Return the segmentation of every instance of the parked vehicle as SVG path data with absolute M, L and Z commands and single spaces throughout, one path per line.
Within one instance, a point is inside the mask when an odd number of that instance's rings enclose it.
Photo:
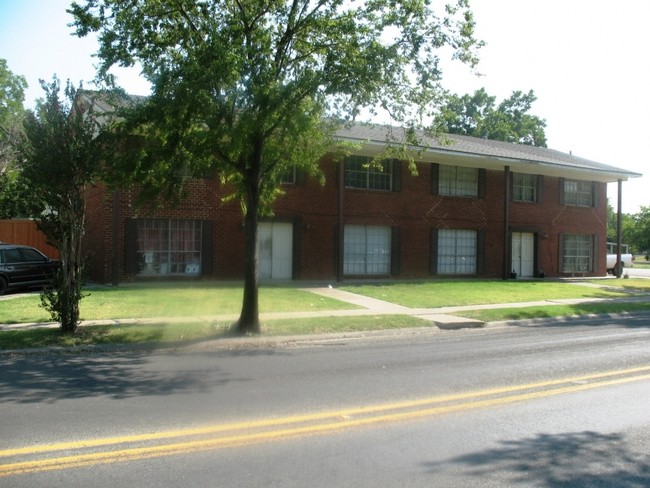
M 0 294 L 4 293 L 6 290 L 46 286 L 51 284 L 60 266 L 60 261 L 51 259 L 36 249 L 28 246 L 0 243 Z
M 616 243 L 607 243 L 607 261 L 606 266 L 607 272 L 612 274 L 616 274 L 617 252 L 617 247 Z M 621 264 L 622 268 L 629 268 L 633 267 L 633 255 L 629 253 L 629 247 L 625 244 L 621 244 Z

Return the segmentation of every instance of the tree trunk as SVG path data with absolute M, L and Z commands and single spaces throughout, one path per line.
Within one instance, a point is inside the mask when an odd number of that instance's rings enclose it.
M 84 214 L 83 209 L 76 209 L 71 212 L 63 234 L 64 238 L 61 247 L 66 250 L 62 255 L 62 273 L 59 292 L 60 323 L 62 332 L 67 333 L 75 333 L 78 325 L 80 316 L 79 309 L 79 303 L 82 297 L 81 287 L 82 273 L 81 238 L 84 225 Z
M 260 207 L 260 194 L 263 141 L 259 139 L 253 143 L 254 149 L 251 164 L 245 175 L 246 199 L 246 212 L 244 220 L 245 240 L 245 262 L 244 281 L 243 302 L 240 317 L 236 324 L 237 332 L 243 335 L 260 334 L 259 307 L 258 299 L 259 289 L 258 227 Z
M 258 252 L 257 245 L 258 223 L 257 208 L 248 207 L 245 217 L 245 270 L 244 281 L 243 302 L 240 317 L 237 322 L 237 333 L 244 335 L 259 334 L 261 331 L 259 317 L 259 305 L 258 301 L 259 289 L 259 285 Z
M 56 245 L 61 255 L 61 266 L 52 289 L 46 289 L 41 296 L 41 304 L 48 310 L 55 321 L 59 322 L 62 333 L 71 334 L 76 332 L 80 318 L 79 303 L 82 297 L 82 275 L 83 267 L 81 243 L 83 232 L 85 216 L 83 199 L 79 197 L 75 205 L 63 210 L 53 218 L 49 218 L 40 222 L 41 228 Z

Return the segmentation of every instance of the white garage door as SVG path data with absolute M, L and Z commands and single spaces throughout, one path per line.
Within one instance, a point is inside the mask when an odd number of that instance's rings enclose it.
M 259 224 L 258 235 L 259 269 L 261 279 L 292 279 L 293 233 L 293 224 L 289 223 L 272 223 L 264 222 Z

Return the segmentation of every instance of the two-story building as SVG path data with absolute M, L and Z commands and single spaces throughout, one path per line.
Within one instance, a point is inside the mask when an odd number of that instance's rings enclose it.
M 261 279 L 338 280 L 357 278 L 408 278 L 453 277 L 518 278 L 605 275 L 607 200 L 607 183 L 625 181 L 640 174 L 549 149 L 461 136 L 424 137 L 415 176 L 408 170 L 406 162 L 396 160 L 384 161 L 382 170 L 365 164 L 386 145 L 386 127 L 359 124 L 337 132 L 340 139 L 359 143 L 359 150 L 341 162 L 328 155 L 320 163 L 325 176 L 325 185 L 298 172 L 288 175 L 283 185 L 285 194 L 274 203 L 274 217 L 260 222 L 259 240 L 260 274 Z M 188 197 L 177 207 L 158 209 L 136 209 L 133 195 L 127 191 L 107 192 L 102 185 L 88 189 L 86 248 L 91 258 L 89 269 L 92 279 L 101 282 L 116 282 L 147 278 L 202 277 L 217 279 L 242 279 L 244 264 L 244 233 L 241 208 L 237 202 L 224 203 L 221 198 L 228 193 L 217 178 L 187 180 Z

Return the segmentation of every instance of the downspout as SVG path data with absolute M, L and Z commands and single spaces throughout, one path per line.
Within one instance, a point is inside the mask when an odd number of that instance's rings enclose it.
M 510 277 L 510 268 L 511 264 L 510 260 L 511 252 L 511 242 L 509 238 L 510 218 L 510 167 L 505 165 L 504 172 L 504 202 L 503 243 L 504 241 L 503 250 L 503 279 L 506 280 Z
M 338 231 L 337 242 L 337 249 L 336 256 L 337 260 L 336 267 L 337 281 L 342 283 L 343 279 L 344 247 L 344 206 L 345 202 L 344 198 L 345 182 L 345 163 L 342 159 L 339 163 L 338 180 L 338 204 L 337 227 Z
M 615 273 L 617 278 L 620 278 L 622 274 L 622 261 L 621 257 L 622 239 L 622 181 L 620 178 L 618 181 L 617 222 L 617 245 Z
M 113 286 L 118 286 L 120 279 L 120 268 L 119 264 L 120 254 L 120 219 L 121 197 L 121 193 L 119 189 L 114 191 L 113 196 L 112 221 L 112 247 L 111 282 Z

